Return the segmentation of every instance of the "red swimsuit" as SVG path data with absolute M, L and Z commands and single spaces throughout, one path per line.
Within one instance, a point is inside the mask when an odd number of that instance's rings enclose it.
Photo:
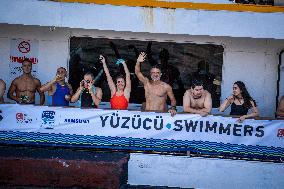
M 117 96 L 116 94 L 116 92 L 110 100 L 111 108 L 111 109 L 115 109 L 126 110 L 128 107 L 128 102 L 125 96 L 124 95 L 123 93 L 121 96 Z

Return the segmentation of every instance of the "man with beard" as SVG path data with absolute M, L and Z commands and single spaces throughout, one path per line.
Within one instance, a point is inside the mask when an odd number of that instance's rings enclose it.
M 183 98 L 183 104 L 184 112 L 186 112 L 194 114 L 199 114 L 202 116 L 207 116 L 211 111 L 212 107 L 212 103 L 211 94 L 206 90 L 204 90 L 203 85 L 204 84 L 200 81 L 194 80 L 192 83 L 191 88 L 186 91 Z
M 40 91 L 41 83 L 38 79 L 33 77 L 31 73 L 32 69 L 32 63 L 29 59 L 25 59 L 22 63 L 22 68 L 23 74 L 12 81 L 11 85 L 8 91 L 8 98 L 12 99 L 18 103 L 25 104 L 35 104 L 35 95 L 36 91 L 39 93 L 40 97 L 40 105 L 43 105 L 45 100 L 44 94 Z M 13 95 L 15 91 L 16 95 Z
M 150 80 L 142 75 L 141 71 L 140 64 L 145 61 L 146 55 L 146 53 L 142 52 L 137 59 L 137 62 L 135 66 L 135 73 L 140 81 L 143 83 L 145 91 L 146 105 L 145 110 L 148 111 L 155 111 L 166 112 L 167 110 L 166 99 L 167 101 L 167 95 L 170 99 L 171 103 L 171 107 L 168 111 L 173 117 L 176 113 L 176 100 L 173 93 L 172 88 L 171 86 L 166 83 L 161 81 L 160 79 L 162 74 L 161 75 L 161 70 L 160 68 L 156 66 L 152 67 L 150 71 L 151 79 L 152 80 Z

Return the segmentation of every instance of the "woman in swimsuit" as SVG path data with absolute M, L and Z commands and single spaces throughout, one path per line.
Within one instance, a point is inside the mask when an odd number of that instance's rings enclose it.
M 114 82 L 110 74 L 106 64 L 105 58 L 101 55 L 100 56 L 100 61 L 102 62 L 104 71 L 106 75 L 108 84 L 111 92 L 111 100 L 110 98 L 111 109 L 116 109 L 125 110 L 128 108 L 129 98 L 130 98 L 131 86 L 130 73 L 125 62 L 126 61 L 121 60 L 121 64 L 123 65 L 126 76 L 125 78 L 121 75 L 117 77 L 116 78 L 116 85 Z
M 259 114 L 257 106 L 255 100 L 251 97 L 246 88 L 245 84 L 241 81 L 238 81 L 234 83 L 233 88 L 233 94 L 225 99 L 225 101 L 220 105 L 219 110 L 219 111 L 223 112 L 230 106 L 231 106 L 231 110 L 230 115 L 241 116 L 238 118 L 238 122 L 243 122 L 245 119 L 250 118 L 254 118 L 258 116 L 259 116 Z M 249 109 L 252 109 L 252 113 L 248 114 L 247 114 Z

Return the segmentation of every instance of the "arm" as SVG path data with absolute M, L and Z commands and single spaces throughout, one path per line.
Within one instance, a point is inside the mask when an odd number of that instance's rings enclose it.
M 101 101 L 102 97 L 102 92 L 101 88 L 97 87 L 96 88 L 96 93 L 93 92 L 93 90 L 89 90 L 93 101 L 96 106 L 98 107 Z
M 279 104 L 279 105 L 276 112 L 277 117 L 284 117 L 284 96 L 282 96 L 280 101 Z
M 234 98 L 231 94 L 231 96 L 227 97 L 224 102 L 220 105 L 219 110 L 220 112 L 224 112 L 233 102 Z
M 73 96 L 73 91 L 72 86 L 68 83 L 67 82 L 67 86 L 69 89 L 69 95 L 66 96 L 65 94 L 65 99 L 70 102 L 71 100 L 72 94 Z
M 125 62 L 122 62 L 122 66 L 123 65 L 126 76 L 126 85 L 124 90 L 124 94 L 127 99 L 131 98 L 130 97 L 131 88 L 131 84 L 130 73 L 127 66 Z
M 14 94 L 17 88 L 16 82 L 16 78 L 15 80 L 13 80 L 10 87 L 9 88 L 8 92 L 7 97 L 17 102 L 18 104 L 20 102 L 20 98 L 19 98 L 15 95 Z
M 207 92 L 204 103 L 204 109 L 203 107 L 200 111 L 207 113 L 207 115 L 210 114 L 210 113 L 212 109 L 212 101 L 211 94 L 208 92 Z
M 83 89 L 83 85 L 84 81 L 82 80 L 80 83 L 80 85 L 77 90 L 75 94 L 72 96 L 70 101 L 73 103 L 77 102 Z
M 257 107 L 256 107 L 254 102 L 252 101 L 250 101 L 250 102 L 252 106 L 252 113 L 250 114 L 244 115 L 240 117 L 237 121 L 239 122 L 243 122 L 245 119 L 250 118 L 254 118 L 259 116 L 259 112 Z
M 146 56 L 147 55 L 143 52 L 142 51 L 137 59 L 137 61 L 135 67 L 135 73 L 138 79 L 139 79 L 145 86 L 146 82 L 148 82 L 148 79 L 146 77 L 145 78 L 141 72 L 140 63 L 145 61 Z
M 40 88 L 41 90 L 41 83 L 37 78 L 36 80 L 36 89 L 40 96 L 40 105 L 43 105 L 45 101 L 45 96 L 43 92 L 41 92 Z
M 190 107 L 191 102 L 190 101 L 190 92 L 191 91 L 187 90 L 184 95 L 183 98 L 183 106 L 184 112 L 193 113 Z
M 176 100 L 173 93 L 172 89 L 173 88 L 168 85 L 167 94 L 170 99 L 171 103 L 171 108 L 169 110 L 169 114 L 170 112 L 172 117 L 173 116 L 176 114 Z
M 43 92 L 50 91 L 53 85 L 56 83 L 58 77 L 57 75 L 54 79 L 45 84 L 40 87 L 40 91 Z
M 72 84 L 67 83 L 68 89 L 69 87 L 70 95 L 72 96 L 74 92 L 73 93 L 73 89 L 71 85 Z
M 109 72 L 109 70 L 106 64 L 105 58 L 101 55 L 100 54 L 100 59 L 103 65 L 103 67 L 105 74 L 106 75 L 108 84 L 111 92 L 111 96 L 113 96 L 116 91 L 116 87 L 111 76 Z

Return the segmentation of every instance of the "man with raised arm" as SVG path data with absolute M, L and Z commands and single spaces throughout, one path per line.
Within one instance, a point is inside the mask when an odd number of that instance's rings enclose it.
M 140 64 L 145 61 L 146 55 L 146 53 L 142 52 L 141 52 L 137 60 L 137 62 L 135 66 L 135 73 L 140 81 L 142 82 L 144 86 L 146 102 L 146 106 L 145 110 L 150 111 L 157 111 L 166 112 L 167 110 L 167 103 L 166 105 L 167 95 L 170 99 L 171 103 L 171 107 L 168 111 L 173 117 L 176 113 L 176 100 L 173 93 L 172 88 L 170 85 L 160 80 L 162 74 L 160 68 L 156 66 L 153 66 L 150 71 L 151 80 L 145 77 L 144 76 L 141 72 Z
M 10 87 L 8 91 L 8 98 L 12 99 L 18 103 L 25 104 L 35 104 L 35 95 L 36 91 L 39 93 L 40 97 L 40 105 L 43 105 L 45 100 L 44 93 L 40 92 L 41 83 L 39 79 L 33 77 L 31 73 L 32 69 L 32 63 L 29 59 L 25 59 L 22 63 L 22 68 L 23 74 L 13 80 Z M 16 95 L 13 94 L 16 93 Z
M 194 114 L 199 114 L 202 116 L 207 116 L 211 111 L 212 107 L 212 103 L 211 94 L 207 91 L 203 89 L 203 83 L 200 81 L 194 80 L 192 83 L 191 88 L 186 91 L 183 98 L 183 104 L 184 112 L 186 112 Z

